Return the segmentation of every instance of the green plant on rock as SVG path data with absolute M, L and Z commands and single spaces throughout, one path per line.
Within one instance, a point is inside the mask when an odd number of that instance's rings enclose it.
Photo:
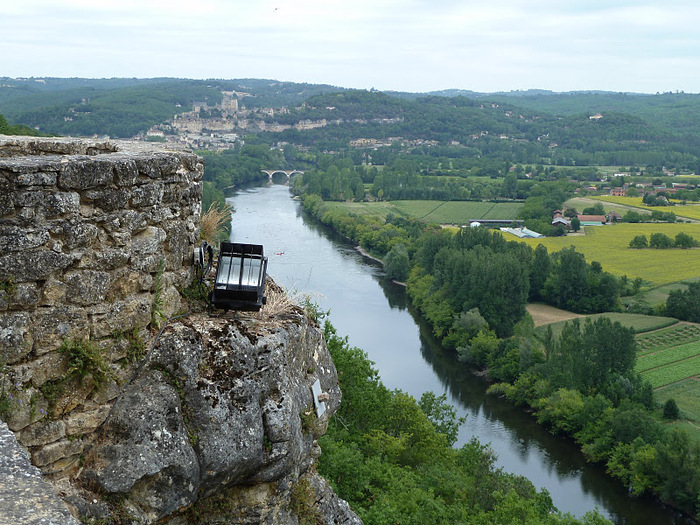
M 304 410 L 300 411 L 300 415 L 302 430 L 305 433 L 313 433 L 316 428 L 317 417 L 313 408 L 308 406 Z
M 10 275 L 6 280 L 0 280 L 0 291 L 6 292 L 8 296 L 12 296 L 16 290 L 16 284 L 12 275 Z
M 59 348 L 59 352 L 67 357 L 68 370 L 64 378 L 65 381 L 76 379 L 84 383 L 88 377 L 92 377 L 95 384 L 98 388 L 105 384 L 112 376 L 108 363 L 102 355 L 98 346 L 94 342 L 87 340 L 64 340 Z
M 290 494 L 289 510 L 298 518 L 299 525 L 320 525 L 324 523 L 323 519 L 319 510 L 315 505 L 315 493 L 308 480 L 304 479 L 300 479 L 292 488 Z
M 7 420 L 11 413 L 11 398 L 9 393 L 6 388 L 6 377 L 4 373 L 5 369 L 5 364 L 2 362 L 0 362 L 0 420 Z
M 115 339 L 126 339 L 129 345 L 127 349 L 126 361 L 129 363 L 134 363 L 140 361 L 146 354 L 146 344 L 144 340 L 141 336 L 138 328 L 135 328 L 128 332 L 117 332 L 113 335 Z

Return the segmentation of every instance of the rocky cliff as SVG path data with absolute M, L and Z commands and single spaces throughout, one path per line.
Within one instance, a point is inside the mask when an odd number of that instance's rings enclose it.
M 260 314 L 231 313 L 211 318 L 197 303 L 189 304 L 179 294 L 192 279 L 193 246 L 198 242 L 202 163 L 193 153 L 125 142 L 0 137 L 0 416 L 76 518 L 93 523 L 361 523 L 357 517 L 313 469 L 320 450 L 316 442 L 341 400 L 337 377 L 319 327 L 301 309 L 283 300 Z M 0 522 L 39 523 L 46 506 L 40 503 L 19 521 L 0 512 Z M 21 494 L 25 488 L 0 478 L 1 496 Z M 4 458 L 10 472 L 28 472 L 24 466 Z M 270 282 L 268 294 L 280 298 L 285 294 Z

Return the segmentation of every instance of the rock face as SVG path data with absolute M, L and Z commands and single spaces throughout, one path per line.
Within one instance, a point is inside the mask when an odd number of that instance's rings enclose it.
M 168 517 L 176 523 L 211 523 L 213 507 L 221 517 L 236 516 L 240 523 L 296 524 L 295 499 L 305 493 L 309 512 L 315 512 L 326 523 L 361 523 L 354 514 L 310 468 L 321 451 L 314 440 L 325 432 L 329 418 L 339 406 L 340 394 L 335 368 L 325 345 L 320 328 L 299 309 L 293 307 L 282 317 L 275 316 L 262 320 L 241 313 L 234 319 L 194 315 L 169 325 L 138 371 L 123 389 L 87 455 L 79 480 L 81 486 L 120 501 L 121 511 L 137 522 L 151 523 Z M 324 414 L 317 418 L 311 385 L 317 380 L 328 397 Z M 100 515 L 90 502 L 95 496 L 78 491 L 71 501 L 87 515 Z

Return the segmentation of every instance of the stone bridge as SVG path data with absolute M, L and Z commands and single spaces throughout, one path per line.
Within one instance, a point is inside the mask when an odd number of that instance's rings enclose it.
M 272 181 L 272 177 L 276 174 L 281 173 L 285 175 L 288 181 L 290 180 L 291 176 L 298 173 L 303 175 L 305 173 L 300 170 L 284 170 L 279 169 L 275 170 L 260 170 L 267 174 L 271 183 Z

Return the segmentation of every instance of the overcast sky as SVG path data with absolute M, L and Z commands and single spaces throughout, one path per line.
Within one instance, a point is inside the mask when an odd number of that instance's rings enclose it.
M 669 91 L 700 93 L 700 2 L 696 0 L 399 0 L 5 0 L 0 7 L 0 76 L 107 77 L 262 78 L 352 87 L 420 92 L 452 88 L 488 92 L 535 88 L 564 91 L 593 89 L 651 93 Z

